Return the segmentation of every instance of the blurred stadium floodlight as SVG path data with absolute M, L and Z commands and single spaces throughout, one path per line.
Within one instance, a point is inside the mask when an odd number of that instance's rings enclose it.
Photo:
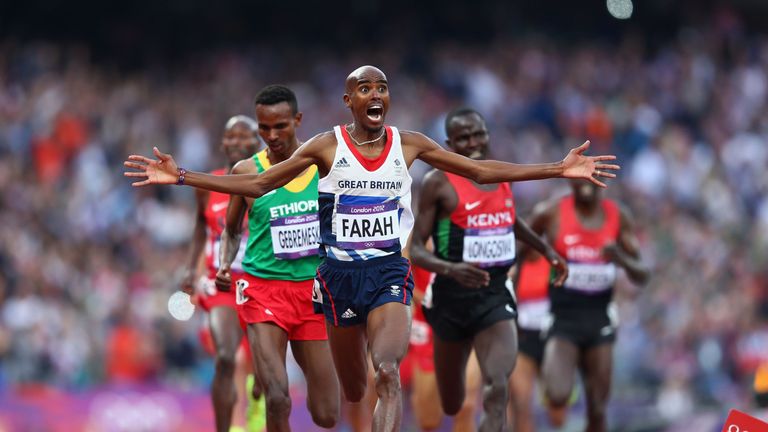
M 609 13 L 614 17 L 618 19 L 627 19 L 631 17 L 633 10 L 633 5 L 632 0 L 607 0 L 606 5 Z

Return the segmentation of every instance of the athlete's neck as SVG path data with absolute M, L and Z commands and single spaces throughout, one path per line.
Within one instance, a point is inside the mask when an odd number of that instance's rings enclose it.
M 385 130 L 384 126 L 374 129 L 367 129 L 360 125 L 355 121 L 350 125 L 345 126 L 349 135 L 358 145 L 369 144 L 376 144 L 384 138 Z
M 297 140 L 292 141 L 288 146 L 280 151 L 274 151 L 268 147 L 267 150 L 267 156 L 271 164 L 276 164 L 286 160 L 297 150 L 302 143 L 296 139 Z
M 578 212 L 582 217 L 587 218 L 597 215 L 601 208 L 601 200 L 595 200 L 583 202 L 574 199 L 574 205 Z

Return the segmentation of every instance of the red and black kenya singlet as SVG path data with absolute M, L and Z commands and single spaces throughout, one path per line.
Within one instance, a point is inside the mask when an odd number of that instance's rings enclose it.
M 458 199 L 456 207 L 449 217 L 437 220 L 433 232 L 433 238 L 435 245 L 435 252 L 437 256 L 448 261 L 473 263 L 484 268 L 501 268 L 505 271 L 515 262 L 515 238 L 514 234 L 515 210 L 512 191 L 508 183 L 499 183 L 494 190 L 480 190 L 471 180 L 449 173 L 444 173 L 456 192 Z
M 602 199 L 603 224 L 594 230 L 584 227 L 579 220 L 576 211 L 573 196 L 567 196 L 560 201 L 559 208 L 560 219 L 558 233 L 555 239 L 554 246 L 557 252 L 567 260 L 569 268 L 569 276 L 562 288 L 551 287 L 549 291 L 553 311 L 571 308 L 589 308 L 604 309 L 611 302 L 616 276 L 616 266 L 604 258 L 602 251 L 605 246 L 616 242 L 619 234 L 620 222 L 620 213 L 616 203 L 607 199 Z

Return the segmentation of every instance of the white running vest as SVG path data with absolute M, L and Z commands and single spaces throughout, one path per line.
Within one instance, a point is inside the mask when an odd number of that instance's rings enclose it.
M 364 159 L 342 126 L 335 126 L 334 131 L 337 143 L 336 153 L 330 170 L 326 176 L 320 179 L 318 183 L 320 214 L 321 250 L 327 258 L 343 261 L 366 260 L 398 253 L 405 247 L 413 226 L 413 217 L 411 209 L 411 187 L 412 181 L 402 150 L 400 135 L 397 128 L 386 126 L 387 140 L 382 154 L 376 160 Z

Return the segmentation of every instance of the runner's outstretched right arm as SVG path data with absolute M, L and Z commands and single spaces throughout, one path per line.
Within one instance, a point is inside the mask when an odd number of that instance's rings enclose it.
M 296 150 L 290 158 L 273 166 L 267 171 L 257 174 L 231 175 L 216 176 L 198 172 L 186 171 L 180 168 L 173 159 L 171 155 L 162 153 L 155 147 L 153 153 L 157 159 L 153 159 L 139 155 L 130 155 L 123 165 L 133 170 L 124 172 L 124 176 L 138 178 L 132 185 L 137 187 L 155 184 L 181 184 L 203 189 L 235 195 L 257 198 L 270 191 L 285 185 L 312 165 L 317 164 L 319 168 L 325 164 L 322 158 L 323 151 L 327 148 L 330 140 L 328 133 L 323 133 L 309 140 Z

